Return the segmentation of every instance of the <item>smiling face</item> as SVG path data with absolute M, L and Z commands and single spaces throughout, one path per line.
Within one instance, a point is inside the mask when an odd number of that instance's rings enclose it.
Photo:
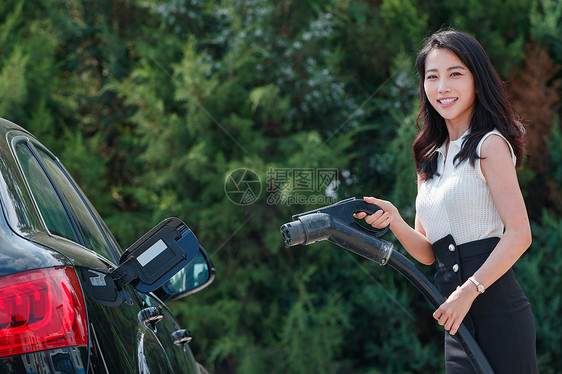
M 441 49 L 434 49 L 429 52 L 425 60 L 425 66 L 424 89 L 426 96 L 433 107 L 445 120 L 447 127 L 461 130 L 465 130 L 469 128 L 471 116 L 474 108 L 475 96 L 474 78 L 471 72 L 451 50 L 443 48 Z

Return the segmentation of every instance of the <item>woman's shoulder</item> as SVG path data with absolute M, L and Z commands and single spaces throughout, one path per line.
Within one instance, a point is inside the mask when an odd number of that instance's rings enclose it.
M 487 139 L 493 135 L 496 135 L 505 140 L 505 138 L 500 131 L 496 128 L 495 128 L 490 131 L 484 134 L 480 140 L 479 145 L 480 145 Z
M 479 157 L 484 158 L 492 156 L 495 152 L 509 152 L 514 165 L 516 164 L 516 157 L 512 147 L 508 140 L 503 136 L 499 130 L 495 129 L 483 135 L 477 147 L 477 153 Z

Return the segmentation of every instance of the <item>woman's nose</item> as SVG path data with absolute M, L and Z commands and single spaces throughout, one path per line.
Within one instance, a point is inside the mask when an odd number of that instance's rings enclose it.
M 446 80 L 442 79 L 441 79 L 438 84 L 438 92 L 442 93 L 443 92 L 448 92 L 450 89 L 449 85 Z

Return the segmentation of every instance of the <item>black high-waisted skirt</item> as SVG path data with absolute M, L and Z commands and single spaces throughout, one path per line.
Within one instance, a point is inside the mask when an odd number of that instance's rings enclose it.
M 531 307 L 511 268 L 507 273 L 487 288 L 485 292 L 477 297 L 463 322 L 474 337 L 496 374 L 532 374 L 539 373 L 536 358 L 536 331 Z M 437 267 L 435 278 L 436 287 L 446 298 L 478 270 L 498 243 L 500 238 L 489 238 L 456 246 L 452 236 L 448 235 L 433 244 Z M 447 374 L 464 374 L 475 373 L 471 363 L 457 338 L 445 331 L 445 361 Z

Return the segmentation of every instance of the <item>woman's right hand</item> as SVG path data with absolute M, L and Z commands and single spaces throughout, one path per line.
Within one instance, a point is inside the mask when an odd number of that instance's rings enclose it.
M 388 226 L 405 249 L 415 258 L 422 263 L 428 265 L 433 263 L 435 258 L 433 250 L 431 245 L 428 241 L 421 223 L 418 230 L 412 228 L 403 220 L 397 208 L 391 202 L 371 197 L 364 197 L 365 202 L 376 205 L 382 209 L 370 215 L 363 212 L 354 213 L 355 218 L 360 219 L 364 218 L 366 223 L 377 229 L 382 229 Z
M 386 227 L 393 222 L 393 218 L 396 219 L 395 217 L 399 214 L 397 208 L 393 204 L 388 201 L 383 200 L 372 197 L 364 197 L 363 199 L 368 203 L 376 205 L 382 209 L 370 215 L 363 212 L 354 213 L 354 217 L 358 219 L 364 219 L 366 223 L 377 229 L 382 229 Z

